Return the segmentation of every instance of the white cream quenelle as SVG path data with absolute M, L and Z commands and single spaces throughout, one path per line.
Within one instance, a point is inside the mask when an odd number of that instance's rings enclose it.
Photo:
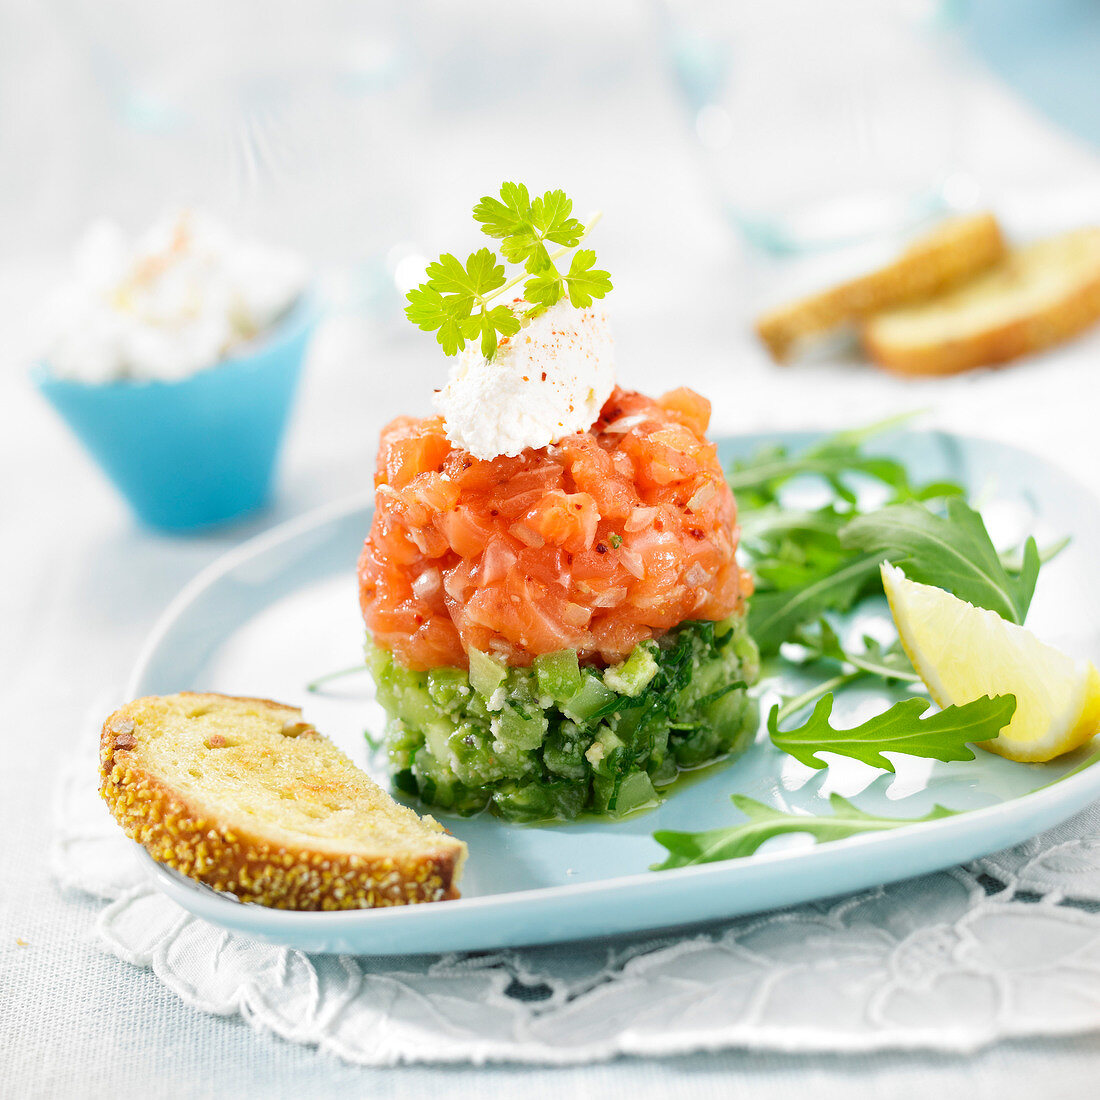
M 597 306 L 580 309 L 563 300 L 525 323 L 516 335 L 502 339 L 494 358 L 486 361 L 477 344 L 469 342 L 452 368 L 447 385 L 434 396 L 435 407 L 444 418 L 448 440 L 480 459 L 517 455 L 527 448 L 542 448 L 576 432 L 587 430 L 596 420 L 615 383 L 613 342 L 605 313 Z M 519 299 L 511 305 L 518 315 L 530 305 Z

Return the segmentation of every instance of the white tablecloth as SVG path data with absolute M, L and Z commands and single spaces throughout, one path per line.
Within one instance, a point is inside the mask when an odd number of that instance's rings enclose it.
M 196 571 L 245 536 L 368 484 L 379 427 L 398 412 L 423 410 L 442 370 L 427 338 L 385 321 L 337 316 L 320 335 L 287 448 L 281 492 L 271 511 L 227 532 L 171 540 L 141 531 L 24 379 L 30 336 L 25 317 L 58 272 L 58 256 L 25 248 L 0 260 L 0 554 L 0 658 L 6 698 L 0 796 L 0 1096 L 259 1096 L 368 1095 L 373 1097 L 470 1096 L 730 1097 L 849 1096 L 1094 1097 L 1100 1073 L 1100 1039 L 1018 1041 L 964 1057 L 921 1053 L 839 1056 L 724 1053 L 553 1070 L 432 1068 L 362 1070 L 186 1007 L 152 975 L 102 953 L 90 939 L 97 902 L 58 890 L 47 866 L 51 791 L 59 763 L 74 747 L 80 720 L 91 701 L 119 687 L 156 615 Z M 590 105 L 590 133 L 542 135 L 456 169 L 461 208 L 499 176 L 516 172 L 556 179 L 557 153 L 575 139 L 568 181 L 605 205 L 607 264 L 616 274 L 614 309 L 623 381 L 642 389 L 663 389 L 670 374 L 713 398 L 715 431 L 861 422 L 904 408 L 931 407 L 931 422 L 1010 439 L 1059 461 L 1100 492 L 1096 423 L 1100 388 L 1100 336 L 1002 373 L 907 386 L 854 365 L 832 361 L 781 371 L 770 366 L 745 335 L 742 304 L 753 299 L 756 269 L 737 260 L 706 200 L 651 53 L 645 63 L 618 61 L 628 90 Z M 1100 216 L 1100 164 L 999 93 L 977 82 L 970 159 L 996 207 L 1024 231 L 1069 225 Z M 679 212 L 639 249 L 633 228 L 655 207 Z M 77 224 L 91 214 L 66 190 L 65 218 Z M 636 46 L 643 41 L 644 19 L 623 31 Z M 13 226 L 18 212 L 0 207 Z

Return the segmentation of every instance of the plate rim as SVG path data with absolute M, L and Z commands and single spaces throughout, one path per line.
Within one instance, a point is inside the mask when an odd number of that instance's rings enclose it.
M 784 865 L 846 863 L 853 853 L 871 853 L 898 845 L 898 837 L 925 837 L 929 846 L 957 834 L 976 834 L 997 817 L 1041 814 L 1043 810 L 1062 813 L 1061 822 L 1100 797 L 1100 763 L 1025 793 L 988 806 L 928 821 L 918 821 L 890 830 L 864 834 L 823 845 L 816 844 L 755 854 L 747 859 L 716 862 L 655 872 L 649 869 L 614 878 L 521 889 L 454 899 L 445 904 L 328 911 L 283 910 L 244 902 L 204 887 L 158 862 L 138 843 L 132 842 L 160 887 L 187 909 L 194 905 L 213 921 L 223 911 L 226 923 L 238 927 L 247 914 L 268 925 L 263 932 L 271 936 L 308 924 L 312 935 L 327 929 L 335 933 L 364 925 L 386 927 L 396 921 L 420 926 L 447 919 L 446 913 L 476 914 L 478 910 L 522 907 L 536 903 L 578 899 L 610 891 L 640 892 L 666 877 L 682 882 L 734 877 L 752 867 L 758 872 Z M 217 557 L 187 582 L 159 615 L 139 652 L 125 687 L 127 698 L 134 698 L 159 646 L 199 593 L 238 566 L 291 540 L 373 506 L 373 488 L 327 502 L 247 539 Z M 1100 501 L 1090 489 L 1056 463 L 1009 441 L 934 428 L 903 428 L 907 432 L 987 446 L 991 444 L 1015 451 L 1052 470 L 1100 507 Z M 830 434 L 820 429 L 778 429 L 716 437 L 716 445 L 749 442 L 759 445 L 770 439 L 810 441 Z M 1017 809 L 1025 805 L 1030 814 Z
M 460 910 L 467 913 L 481 909 L 520 906 L 534 902 L 576 898 L 613 889 L 632 892 L 656 881 L 654 875 L 675 877 L 677 881 L 717 876 L 727 877 L 740 868 L 828 862 L 829 854 L 842 852 L 869 851 L 897 846 L 896 837 L 920 835 L 930 838 L 929 844 L 940 834 L 979 832 L 982 825 L 1006 813 L 1008 808 L 1025 804 L 1032 809 L 1071 803 L 1067 817 L 1100 797 L 1100 763 L 1091 768 L 1025 794 L 985 807 L 927 821 L 916 821 L 896 829 L 864 834 L 829 843 L 760 853 L 743 860 L 726 860 L 656 872 L 650 869 L 609 879 L 521 889 L 449 900 L 445 906 L 431 905 L 398 906 L 334 911 L 283 910 L 242 901 L 217 893 L 157 862 L 138 842 L 132 842 L 162 881 L 172 884 L 174 894 L 181 890 L 196 896 L 207 906 L 228 906 L 234 913 L 259 912 L 276 924 L 295 924 L 303 920 L 340 926 L 370 920 L 377 924 L 413 918 L 420 922 L 441 919 L 443 912 Z M 1068 795 L 1083 795 L 1081 802 Z M 957 824 L 965 819 L 966 827 Z

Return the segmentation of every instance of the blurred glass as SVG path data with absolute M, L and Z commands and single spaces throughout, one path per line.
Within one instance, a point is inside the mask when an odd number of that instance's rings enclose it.
M 967 43 L 993 71 L 1057 123 L 1095 145 L 1100 146 L 1100 115 L 1096 101 L 1097 76 L 1100 71 L 1100 6 L 1093 0 L 1046 0 L 1040 5 L 1031 0 L 969 0 L 963 34 Z
M 955 186 L 962 66 L 955 33 L 961 3 L 939 0 L 666 0 L 667 32 L 663 37 L 697 138 L 729 217 L 751 243 L 771 254 L 794 253 L 855 242 L 906 229 L 948 205 Z
M 321 264 L 363 269 L 363 279 L 383 274 L 385 253 L 408 234 L 416 211 L 394 143 L 415 126 L 423 93 L 415 78 L 414 51 L 403 9 L 379 0 L 322 0 L 307 6 L 288 0 L 226 4 L 216 0 L 170 0 L 152 5 L 136 0 L 115 0 L 105 7 L 85 0 L 54 0 L 88 76 L 87 96 L 101 106 L 103 119 L 93 118 L 96 147 L 87 153 L 87 176 L 96 210 L 139 230 L 172 205 L 195 205 L 210 210 L 236 230 L 295 247 Z

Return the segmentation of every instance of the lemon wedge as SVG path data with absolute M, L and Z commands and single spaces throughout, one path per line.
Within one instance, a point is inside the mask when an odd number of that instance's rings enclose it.
M 963 704 L 986 695 L 1013 694 L 1018 702 L 1012 721 L 993 739 L 979 743 L 981 747 L 1016 761 L 1045 762 L 1087 743 L 1100 729 L 1100 675 L 1092 661 L 1074 659 L 1037 639 L 1029 630 L 1001 618 L 997 613 L 972 605 L 939 588 L 909 580 L 900 569 L 884 561 L 881 570 L 883 584 L 902 645 L 935 702 L 941 707 Z

